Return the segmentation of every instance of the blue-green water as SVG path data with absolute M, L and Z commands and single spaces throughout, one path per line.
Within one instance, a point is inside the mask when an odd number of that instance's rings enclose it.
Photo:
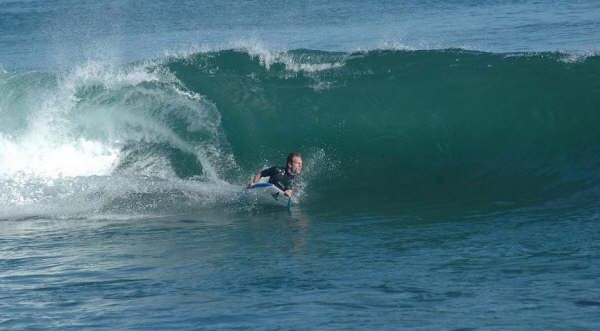
M 479 3 L 467 1 L 286 3 L 282 2 L 140 2 L 0 1 L 0 328 L 5 329 L 419 329 L 594 329 L 600 322 L 599 216 L 600 118 L 600 6 L 592 1 Z M 289 151 L 303 152 L 305 167 L 296 194 L 300 203 L 289 211 L 261 204 L 240 193 L 257 169 L 281 164 Z

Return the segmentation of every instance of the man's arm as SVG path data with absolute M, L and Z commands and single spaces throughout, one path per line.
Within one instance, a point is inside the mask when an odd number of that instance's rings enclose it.
M 272 167 L 258 172 L 252 180 L 248 185 L 247 188 L 252 188 L 255 184 L 259 182 L 262 177 L 270 177 L 276 174 L 277 173 L 277 169 L 276 167 Z
M 247 188 L 252 188 L 255 184 L 259 182 L 262 177 L 262 170 L 260 173 L 259 171 L 248 185 Z

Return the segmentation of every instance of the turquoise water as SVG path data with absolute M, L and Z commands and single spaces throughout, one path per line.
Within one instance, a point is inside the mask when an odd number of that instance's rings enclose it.
M 218 2 L 138 2 L 0 1 L 0 329 L 416 329 L 594 329 L 599 322 L 598 209 L 600 150 L 600 60 L 598 56 L 600 6 L 591 1 L 481 3 L 468 1 L 288 3 L 257 1 L 242 4 Z M 259 168 L 282 164 L 289 151 L 303 152 L 304 170 L 296 194 L 300 203 L 290 210 L 264 205 L 243 195 L 242 188 Z
M 46 220 L 40 219 L 4 221 L 2 244 L 4 257 L 2 263 L 2 326 L 8 329 L 45 328 L 138 328 L 307 329 L 319 328 L 384 329 L 413 328 L 436 329 L 594 329 L 598 322 L 598 263 L 592 263 L 598 256 L 597 212 L 575 212 L 572 208 L 541 210 L 523 210 L 484 216 L 429 218 L 411 216 L 373 217 L 355 215 L 342 217 L 322 214 L 292 215 L 278 211 L 236 214 L 222 214 L 128 220 Z

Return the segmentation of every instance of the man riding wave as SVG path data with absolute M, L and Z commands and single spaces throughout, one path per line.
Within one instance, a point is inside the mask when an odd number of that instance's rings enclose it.
M 250 183 L 248 184 L 248 188 L 252 188 L 257 183 L 264 177 L 269 177 L 269 182 L 282 190 L 287 197 L 292 197 L 295 182 L 297 176 L 301 174 L 302 170 L 302 158 L 300 153 L 290 153 L 287 157 L 287 167 L 273 167 L 265 169 L 257 173 Z

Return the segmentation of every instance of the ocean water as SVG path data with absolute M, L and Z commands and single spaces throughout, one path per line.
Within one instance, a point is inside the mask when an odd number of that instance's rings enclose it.
M 350 329 L 500 330 L 597 329 L 600 324 L 600 130 L 600 5 L 595 1 L 360 1 L 302 2 L 255 1 L 0 1 L 0 329 L 241 329 L 279 330 Z M 245 196 L 242 189 L 258 169 L 282 164 L 291 150 L 303 153 L 304 170 L 295 193 L 299 203 L 289 210 L 262 204 Z

